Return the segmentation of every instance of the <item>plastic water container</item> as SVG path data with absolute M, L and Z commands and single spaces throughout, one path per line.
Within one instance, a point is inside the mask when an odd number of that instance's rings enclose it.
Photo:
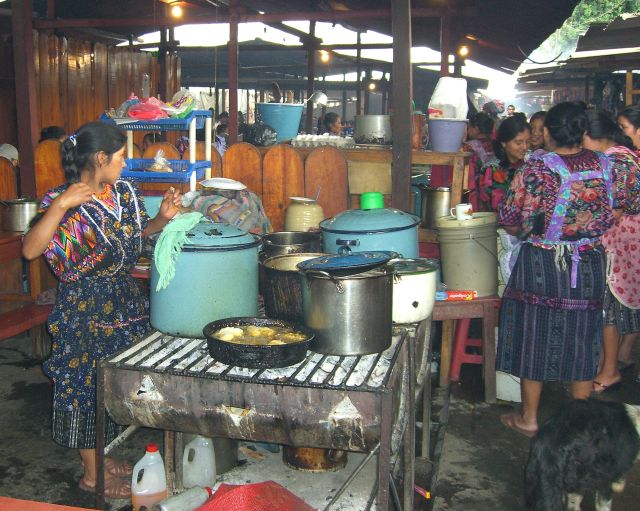
M 440 246 L 443 282 L 449 290 L 476 290 L 479 297 L 497 294 L 498 287 L 497 232 L 497 217 L 496 213 L 487 212 L 473 213 L 473 220 L 459 220 L 451 216 L 443 217 L 436 220 L 437 235 Z
M 467 121 L 463 119 L 435 118 L 429 118 L 428 123 L 429 136 L 432 150 L 438 152 L 458 152 L 462 143 L 465 128 Z
M 215 453 L 212 439 L 201 436 L 197 436 L 187 444 L 184 449 L 182 466 L 183 468 L 183 485 L 185 488 L 200 487 L 213 487 L 216 479 L 216 470 Z
M 304 108 L 304 104 L 282 103 L 256 103 L 257 112 L 260 120 L 274 129 L 277 133 L 277 142 L 293 139 L 298 133 L 300 122 Z
M 146 449 L 146 453 L 135 465 L 133 469 L 131 488 L 133 511 L 139 511 L 143 505 L 146 509 L 150 509 L 153 505 L 167 498 L 167 492 L 166 475 L 163 461 L 158 449 L 157 443 L 148 443 Z

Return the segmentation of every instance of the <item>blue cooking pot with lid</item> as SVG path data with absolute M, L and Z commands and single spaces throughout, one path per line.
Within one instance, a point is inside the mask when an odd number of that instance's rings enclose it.
M 151 274 L 150 304 L 151 308 L 150 320 L 153 327 L 167 334 L 188 337 L 203 337 L 202 328 L 210 322 L 225 318 L 257 316 L 258 310 L 258 249 L 261 241 L 258 237 L 227 224 L 202 221 L 185 234 L 190 243 L 184 244 L 175 262 L 175 276 L 164 289 L 156 290 L 159 274 L 154 261 L 152 261 Z
M 323 247 L 325 252 L 332 253 L 338 253 L 342 246 L 353 252 L 376 251 L 391 251 L 396 252 L 405 258 L 418 258 L 418 226 L 421 218 L 394 208 L 376 208 L 374 209 L 354 209 L 345 211 L 329 219 L 324 220 L 319 224 L 323 234 Z

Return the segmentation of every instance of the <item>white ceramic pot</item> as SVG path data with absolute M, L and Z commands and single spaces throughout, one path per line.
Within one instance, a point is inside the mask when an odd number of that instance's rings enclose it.
M 394 275 L 392 317 L 394 323 L 402 324 L 419 322 L 429 317 L 434 309 L 438 265 L 428 259 L 395 259 L 390 262 Z

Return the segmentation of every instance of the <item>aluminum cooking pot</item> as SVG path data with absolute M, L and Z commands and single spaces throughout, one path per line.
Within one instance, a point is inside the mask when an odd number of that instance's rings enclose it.
M 356 143 L 363 144 L 381 144 L 386 145 L 392 143 L 391 120 L 390 115 L 356 115 L 354 119 L 354 139 Z
M 418 226 L 421 221 L 418 217 L 394 208 L 379 208 L 366 210 L 358 209 L 348 210 L 341 213 L 332 218 L 324 220 L 319 224 L 323 234 L 323 251 L 329 253 L 339 253 L 342 247 L 354 252 L 373 251 L 393 251 L 404 257 L 414 258 L 418 257 Z
M 418 184 L 421 194 L 421 216 L 422 226 L 429 229 L 436 229 L 436 221 L 440 218 L 450 215 L 451 190 L 447 187 L 431 187 L 422 184 Z
M 322 233 L 318 231 L 309 231 L 305 232 L 299 231 L 283 231 L 266 234 L 262 238 L 261 260 L 271 257 L 296 253 L 313 253 L 321 251 L 322 241 Z
M 5 200 L 0 201 L 3 207 L 2 216 L 2 226 L 4 231 L 17 231 L 22 232 L 26 231 L 31 221 L 38 212 L 39 202 L 30 199 L 22 198 L 21 199 Z
M 315 332 L 316 336 L 312 342 L 311 349 L 320 353 L 343 356 L 368 354 L 382 352 L 390 346 L 392 333 L 392 308 L 393 274 L 385 268 L 375 268 L 365 272 L 343 276 L 335 276 L 323 271 L 301 270 L 303 306 L 305 324 Z
M 258 316 L 258 248 L 260 241 L 257 237 L 228 224 L 201 221 L 186 234 L 191 243 L 184 245 L 176 260 L 174 277 L 166 288 L 160 290 L 156 289 L 160 276 L 154 260 L 151 267 L 150 318 L 152 326 L 166 334 L 188 337 L 203 337 L 203 327 L 213 321 L 225 318 L 244 316 Z

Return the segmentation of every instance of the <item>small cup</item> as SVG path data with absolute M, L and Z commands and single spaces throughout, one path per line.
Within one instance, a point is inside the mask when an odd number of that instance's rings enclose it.
M 451 216 L 455 216 L 456 219 L 460 221 L 463 220 L 473 220 L 473 212 L 472 205 L 467 203 L 461 203 L 463 204 L 458 204 L 453 208 L 450 209 Z

